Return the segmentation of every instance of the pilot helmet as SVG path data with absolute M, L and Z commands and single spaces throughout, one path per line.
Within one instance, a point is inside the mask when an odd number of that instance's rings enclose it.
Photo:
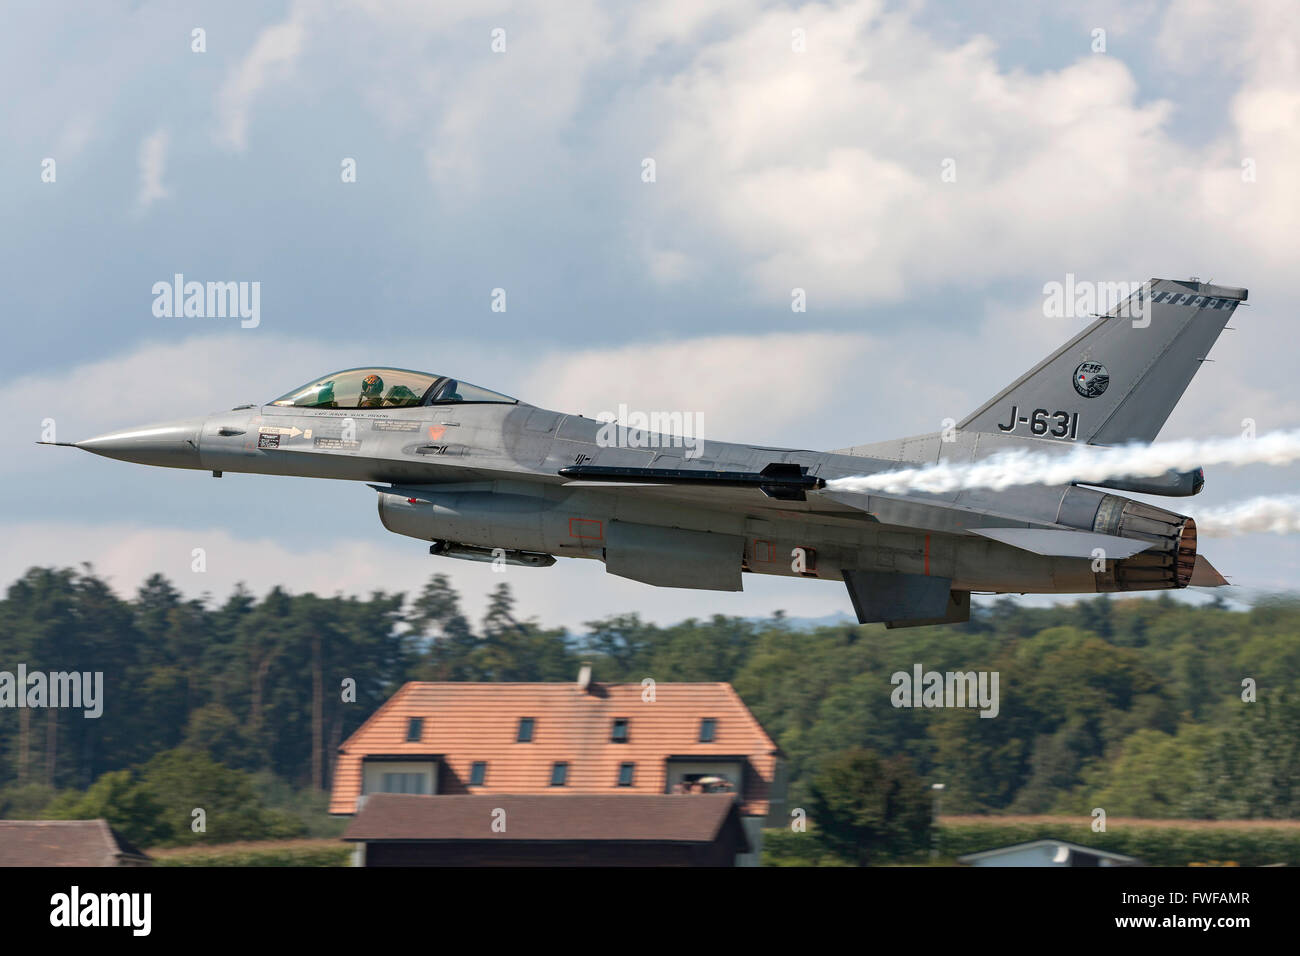
M 362 383 L 361 390 L 363 396 L 368 397 L 377 397 L 381 395 L 383 390 L 383 381 L 381 377 L 372 373 L 364 378 Z

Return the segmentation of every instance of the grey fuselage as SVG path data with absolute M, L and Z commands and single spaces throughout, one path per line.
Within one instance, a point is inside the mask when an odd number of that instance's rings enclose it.
M 780 500 L 751 488 L 566 479 L 559 470 L 576 465 L 755 473 L 773 463 L 795 463 L 821 479 L 875 474 L 909 463 L 973 459 L 1010 444 L 1062 451 L 1060 443 L 959 431 L 943 442 L 936 434 L 882 445 L 880 456 L 787 449 L 709 441 L 687 448 L 679 439 L 642 432 L 623 432 L 621 441 L 610 443 L 606 423 L 523 404 L 462 403 L 416 407 L 362 409 L 244 406 L 208 417 L 108 434 L 76 445 L 97 454 L 148 464 L 207 470 L 362 481 L 379 485 L 380 516 L 387 529 L 427 541 L 514 552 L 605 560 L 610 572 L 657 585 L 739 590 L 740 571 L 839 580 L 849 571 L 944 578 L 954 591 L 1076 593 L 1186 586 L 1172 567 L 1172 553 L 1187 547 L 1189 519 L 1130 499 L 1073 485 L 899 495 L 809 493 L 804 500 Z M 973 533 L 988 528 L 1056 528 L 1142 538 L 1150 550 L 1126 560 L 1103 561 L 1039 554 Z

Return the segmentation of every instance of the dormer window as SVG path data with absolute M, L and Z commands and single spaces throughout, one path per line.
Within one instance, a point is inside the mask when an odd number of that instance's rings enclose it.
M 709 743 L 714 742 L 716 730 L 716 718 L 707 717 L 701 719 L 699 731 L 698 742 L 705 743 Z
M 534 726 L 534 718 L 530 717 L 522 717 L 519 721 L 516 742 L 524 743 L 531 742 L 533 738 Z
M 472 786 L 483 786 L 485 782 L 487 763 L 484 761 L 476 761 L 472 763 L 469 784 Z
M 417 742 L 421 741 L 423 722 L 423 718 L 413 717 L 408 720 L 408 724 L 406 738 L 406 742 Z
M 632 787 L 634 780 L 635 763 L 630 762 L 625 762 L 620 764 L 617 785 L 621 787 Z
M 565 786 L 567 782 L 568 763 L 563 761 L 553 763 L 550 782 L 550 786 Z
M 629 738 L 629 730 L 628 726 L 629 722 L 627 718 L 614 718 L 611 731 L 611 742 L 616 743 L 627 743 Z

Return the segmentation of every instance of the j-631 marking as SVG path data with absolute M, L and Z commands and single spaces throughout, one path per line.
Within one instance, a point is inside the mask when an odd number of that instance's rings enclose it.
M 1019 406 L 1012 404 L 1008 422 L 1004 424 L 1000 423 L 996 426 L 1000 432 L 1014 432 L 1023 424 L 1032 435 L 1075 440 L 1078 436 L 1079 411 L 1061 411 L 1049 412 L 1042 408 L 1036 409 L 1029 415 L 1019 415 Z

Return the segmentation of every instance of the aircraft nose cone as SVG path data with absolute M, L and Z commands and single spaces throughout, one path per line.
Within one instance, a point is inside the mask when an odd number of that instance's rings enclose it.
M 117 431 L 74 443 L 76 447 L 109 458 L 141 464 L 169 467 L 200 468 L 198 445 L 203 419 L 191 419 Z

